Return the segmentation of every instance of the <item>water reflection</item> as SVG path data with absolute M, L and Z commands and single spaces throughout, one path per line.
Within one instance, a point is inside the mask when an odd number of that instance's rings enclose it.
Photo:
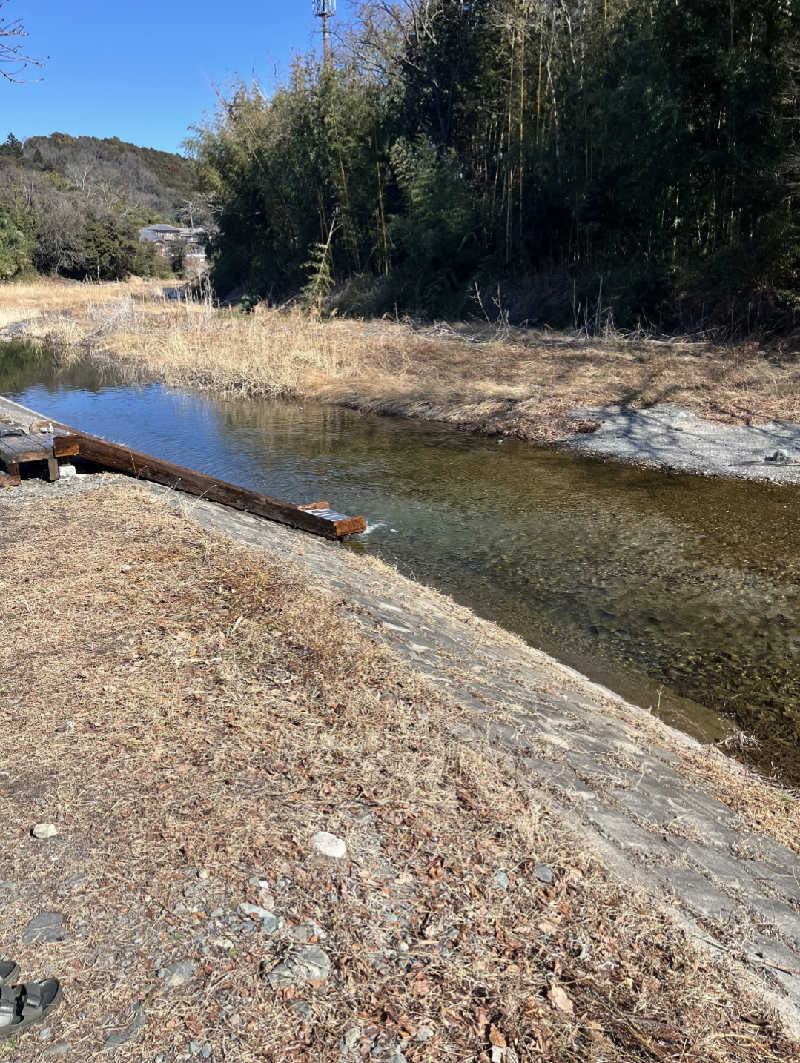
M 507 441 L 476 438 L 433 425 L 365 417 L 336 407 L 207 397 L 151 385 L 124 384 L 85 366 L 59 373 L 48 361 L 19 358 L 0 379 L 0 391 L 47 415 L 178 462 L 296 502 L 329 500 L 339 511 L 367 515 L 372 531 L 349 548 L 377 553 L 405 573 L 437 587 L 589 675 L 700 737 L 713 739 L 734 724 L 762 739 L 754 759 L 768 771 L 775 762 L 788 782 L 800 784 L 800 682 L 797 665 L 800 642 L 800 527 L 792 515 L 798 500 L 797 488 L 708 480 L 603 464 Z

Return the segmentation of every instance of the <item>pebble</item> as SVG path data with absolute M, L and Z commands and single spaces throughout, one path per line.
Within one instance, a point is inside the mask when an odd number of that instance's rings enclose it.
M 494 883 L 502 890 L 507 890 L 510 884 L 509 876 L 503 870 L 499 870 L 494 874 L 493 879 Z
M 347 846 L 343 839 L 335 835 L 325 831 L 321 831 L 314 834 L 311 840 L 314 851 L 319 855 L 334 859 L 341 859 L 345 857 L 347 853 Z
M 32 836 L 40 840 L 47 840 L 58 836 L 58 831 L 55 824 L 43 822 L 35 825 L 31 831 Z
M 178 988 L 188 983 L 194 975 L 195 970 L 194 965 L 191 961 L 186 960 L 184 961 L 177 961 L 158 970 L 158 976 L 165 984 L 165 988 Z
M 38 1037 L 40 1041 L 45 1041 L 49 1040 L 52 1035 L 52 1029 L 49 1027 L 45 1027 L 39 1032 Z
M 540 863 L 535 865 L 534 872 L 537 879 L 543 883 L 548 884 L 552 883 L 554 875 L 551 869 L 545 864 Z
M 416 1041 L 424 1043 L 430 1041 L 434 1036 L 434 1031 L 432 1028 L 425 1026 L 420 1026 L 416 1032 Z

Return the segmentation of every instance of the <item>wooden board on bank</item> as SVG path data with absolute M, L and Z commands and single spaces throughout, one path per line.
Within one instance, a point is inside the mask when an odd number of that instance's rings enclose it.
M 118 444 L 112 443 L 63 425 L 54 425 L 53 450 L 56 457 L 75 455 L 100 467 L 150 481 L 233 508 L 333 539 L 366 531 L 366 520 L 363 516 L 351 517 L 337 513 L 327 507 L 320 509 L 300 507 L 195 471 Z

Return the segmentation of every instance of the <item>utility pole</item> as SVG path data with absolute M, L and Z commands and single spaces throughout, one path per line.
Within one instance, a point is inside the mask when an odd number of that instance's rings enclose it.
M 328 68 L 330 57 L 330 40 L 329 19 L 335 14 L 336 6 L 336 0 L 312 0 L 313 10 L 314 15 L 322 20 L 323 52 L 323 67 Z

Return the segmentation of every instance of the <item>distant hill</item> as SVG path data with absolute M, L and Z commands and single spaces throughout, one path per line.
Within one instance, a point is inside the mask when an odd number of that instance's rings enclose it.
M 72 185 L 82 189 L 101 186 L 141 209 L 154 220 L 178 220 L 177 214 L 198 186 L 196 168 L 194 162 L 180 155 L 138 146 L 115 137 L 102 139 L 88 136 L 75 137 L 55 131 L 48 136 L 34 136 L 24 142 L 17 164 L 27 168 L 60 174 Z
M 75 137 L 59 132 L 30 138 L 23 143 L 11 133 L 0 146 L 0 281 L 32 271 L 98 279 L 114 279 L 132 272 L 155 274 L 170 268 L 152 243 L 140 244 L 138 229 L 151 223 L 176 223 L 197 227 L 208 226 L 212 219 L 209 196 L 200 191 L 196 164 L 179 155 L 136 146 L 116 138 Z

